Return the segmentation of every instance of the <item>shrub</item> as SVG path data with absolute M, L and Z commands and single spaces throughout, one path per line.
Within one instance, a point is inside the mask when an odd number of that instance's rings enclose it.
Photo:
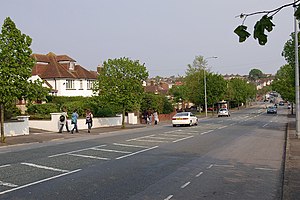
M 29 105 L 27 109 L 27 113 L 31 115 L 38 114 L 47 115 L 47 114 L 59 112 L 59 110 L 56 104 L 52 103 L 47 103 L 45 104 L 37 104 Z

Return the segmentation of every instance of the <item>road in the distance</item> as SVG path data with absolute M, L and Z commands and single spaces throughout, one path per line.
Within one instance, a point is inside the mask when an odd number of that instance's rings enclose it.
M 49 145 L 42 147 L 31 147 L 7 153 L 0 153 L 0 199 L 128 199 L 171 200 L 178 199 L 186 200 L 193 199 L 280 199 L 281 189 L 282 163 L 287 108 L 279 107 L 277 115 L 266 114 L 265 107 L 261 105 L 235 112 L 229 117 L 202 119 L 198 126 L 188 127 L 156 126 L 105 135 L 86 140 Z

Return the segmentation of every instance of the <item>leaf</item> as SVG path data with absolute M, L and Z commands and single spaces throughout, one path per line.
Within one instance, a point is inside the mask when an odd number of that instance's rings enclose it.
M 272 17 L 267 17 L 269 16 L 265 15 L 258 21 L 257 21 L 254 27 L 254 35 L 253 33 L 254 39 L 258 39 L 260 45 L 265 45 L 267 42 L 267 35 L 265 34 L 265 30 L 269 31 L 268 32 L 272 31 L 274 26 L 275 26 L 272 22 Z
M 241 25 L 237 27 L 234 31 L 234 33 L 236 33 L 239 37 L 239 42 L 244 42 L 251 34 L 245 30 L 247 30 L 247 27 L 243 25 Z

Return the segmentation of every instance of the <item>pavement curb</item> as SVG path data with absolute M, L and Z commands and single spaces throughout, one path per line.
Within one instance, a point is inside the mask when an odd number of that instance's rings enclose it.
M 283 161 L 282 168 L 283 166 L 282 182 L 282 186 L 281 199 L 284 200 L 288 200 L 289 198 L 288 175 L 288 171 L 285 169 L 288 169 L 288 165 L 289 165 L 288 159 L 290 154 L 290 150 L 289 133 L 289 127 L 290 129 L 289 121 L 286 125 L 285 137 L 284 150 L 283 157 Z

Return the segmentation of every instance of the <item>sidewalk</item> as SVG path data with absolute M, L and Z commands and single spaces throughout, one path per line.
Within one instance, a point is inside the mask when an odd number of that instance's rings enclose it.
M 289 122 L 287 126 L 287 140 L 286 147 L 285 162 L 283 180 L 283 200 L 293 200 L 300 199 L 300 139 L 297 138 L 295 130 L 296 125 L 295 122 L 295 117 L 293 116 L 289 116 Z
M 87 131 L 87 129 L 79 130 L 79 133 L 76 133 L 72 134 L 66 131 L 62 133 L 45 131 L 46 130 L 35 129 L 29 128 L 29 135 L 15 136 L 6 137 L 6 139 L 5 143 L 0 143 L 0 147 L 6 146 L 17 145 L 33 143 L 40 143 L 58 140 L 68 139 L 82 137 L 94 135 L 98 135 L 102 133 L 105 133 L 118 131 L 127 130 L 135 128 L 142 128 L 147 126 L 144 124 L 140 124 L 134 125 L 126 124 L 126 128 L 121 130 L 121 126 L 93 128 L 89 134 Z

